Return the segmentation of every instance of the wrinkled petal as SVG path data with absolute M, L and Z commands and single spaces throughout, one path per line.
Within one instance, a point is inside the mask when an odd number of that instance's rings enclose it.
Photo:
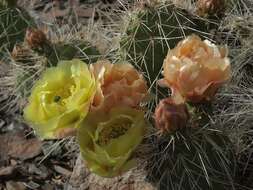
M 207 40 L 203 41 L 196 35 L 193 35 L 188 37 L 184 40 L 179 43 L 175 48 L 169 51 L 167 56 L 164 62 L 164 78 L 161 83 L 166 86 L 171 88 L 175 92 L 174 94 L 180 95 L 187 101 L 198 102 L 212 99 L 219 87 L 224 83 L 230 79 L 231 71 L 230 61 L 227 56 L 227 49 L 224 47 L 218 47 Z M 179 95 L 178 97 L 174 99 L 178 99 Z
M 118 64 L 112 64 L 108 61 L 100 61 L 95 64 L 91 65 L 91 69 L 94 74 L 95 78 L 99 80 L 100 88 L 98 88 L 97 92 L 94 98 L 92 110 L 103 109 L 108 111 L 111 107 L 118 106 L 127 106 L 135 108 L 139 107 L 142 100 L 146 97 L 148 89 L 146 82 L 141 74 L 131 65 L 126 63 Z

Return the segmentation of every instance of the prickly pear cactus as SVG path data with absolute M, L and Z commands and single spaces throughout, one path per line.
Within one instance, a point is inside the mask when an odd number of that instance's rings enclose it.
M 210 26 L 207 22 L 202 20 L 189 13 L 170 4 L 151 7 L 147 7 L 139 9 L 132 13 L 130 15 L 129 21 L 125 31 L 121 40 L 121 52 L 122 56 L 133 64 L 144 73 L 155 94 L 159 93 L 155 82 L 161 75 L 161 71 L 164 59 L 166 57 L 168 50 L 174 48 L 177 43 L 188 35 L 196 33 L 201 36 L 209 37 L 208 31 Z
M 4 106 L 0 107 L 0 111 L 3 110 L 4 112 L 12 114 L 12 113 L 21 111 L 26 103 L 26 99 L 30 94 L 35 81 L 40 77 L 42 73 L 47 67 L 56 66 L 60 60 L 72 60 L 73 58 L 77 58 L 82 60 L 86 63 L 91 63 L 95 62 L 101 56 L 97 49 L 89 43 L 85 41 L 78 40 L 74 41 L 57 41 L 52 42 L 47 38 L 45 33 L 44 33 L 38 29 L 33 28 L 29 28 L 26 32 L 25 38 L 22 39 L 22 43 L 17 42 L 12 51 L 11 56 L 5 56 L 6 61 L 11 67 L 4 77 L 1 77 L 0 89 L 5 89 L 2 94 L 8 94 L 7 98 L 2 98 Z
M 172 135 L 169 135 L 156 139 L 154 143 L 156 146 L 154 151 L 150 168 L 149 177 L 157 186 L 161 190 L 167 189 L 180 190 L 201 190 L 205 189 L 212 190 L 220 190 L 233 189 L 233 179 L 235 172 L 235 159 L 231 144 L 228 138 L 224 135 L 222 133 L 202 128 L 203 129 L 190 129 L 178 132 Z
M 3 50 L 7 49 L 11 51 L 16 43 L 18 42 L 22 42 L 24 38 L 27 27 L 35 25 L 33 20 L 25 10 L 16 6 L 16 0 L 8 0 L 10 1 L 5 0 L 1 0 L 0 3 L 0 24 L 1 22 L 0 29 L 0 49 L 2 53 Z
M 70 60 L 74 58 L 78 58 L 87 63 L 91 63 L 96 61 L 100 54 L 99 54 L 98 50 L 94 47 L 88 42 L 79 40 L 67 41 L 60 41 L 52 42 L 52 40 L 47 39 L 46 35 L 43 31 L 39 29 L 29 28 L 26 33 L 25 40 L 25 41 L 30 48 L 41 55 L 46 57 L 48 60 L 48 66 L 56 66 L 59 61 L 62 60 Z

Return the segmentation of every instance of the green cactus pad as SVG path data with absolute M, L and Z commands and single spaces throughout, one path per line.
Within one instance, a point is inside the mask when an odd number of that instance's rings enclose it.
M 25 39 L 24 38 L 27 27 L 35 25 L 33 20 L 25 10 L 21 8 L 10 6 L 3 5 L 1 1 L 0 4 L 0 24 L 1 22 L 0 29 L 0 48 L 1 52 L 2 52 L 7 49 L 11 51 L 16 43 L 21 42 Z M 2 53 L 0 53 L 0 58 L 2 55 Z
M 175 47 L 177 43 L 192 33 L 196 33 L 201 36 L 208 37 L 208 30 L 210 26 L 204 21 L 190 14 L 185 11 L 175 7 L 172 5 L 165 5 L 157 7 L 147 7 L 143 9 L 140 9 L 131 14 L 130 20 L 121 40 L 121 53 L 122 57 L 130 62 L 143 72 L 153 89 L 153 93 L 158 94 L 157 89 L 156 80 L 160 78 L 162 69 L 163 62 L 167 54 L 168 50 Z
M 48 61 L 48 66 L 56 66 L 59 61 L 62 60 L 72 60 L 73 58 L 77 58 L 87 63 L 91 63 L 96 62 L 100 55 L 100 54 L 96 48 L 91 45 L 87 42 L 84 42 L 78 41 L 76 42 L 66 43 L 62 42 L 56 43 L 50 43 L 44 44 L 44 47 L 39 50 L 39 53 L 47 57 Z
M 157 146 L 152 159 L 150 168 L 152 168 L 149 173 L 149 179 L 158 185 L 158 189 L 189 190 L 187 189 L 196 190 L 222 190 L 233 189 L 233 181 L 235 170 L 235 159 L 231 143 L 227 137 L 220 133 L 205 129 L 201 129 L 188 129 L 190 131 L 178 132 L 172 136 L 168 136 L 157 139 L 159 143 L 156 142 Z

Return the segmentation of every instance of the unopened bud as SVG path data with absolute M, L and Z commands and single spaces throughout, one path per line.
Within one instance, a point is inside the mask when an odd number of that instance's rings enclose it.
M 171 98 L 167 98 L 162 100 L 161 100 L 155 111 L 155 117 L 154 115 L 156 127 L 160 130 L 161 133 L 167 132 L 170 133 L 182 128 L 186 127 L 187 123 L 189 119 L 189 114 L 187 108 L 185 104 L 175 104 Z
M 200 16 L 204 16 L 219 15 L 223 13 L 225 8 L 225 1 L 227 0 L 198 0 L 197 3 L 197 14 Z
M 28 28 L 30 29 L 27 29 L 26 33 L 25 40 L 29 46 L 33 49 L 37 49 L 42 47 L 47 41 L 46 34 L 45 36 L 44 32 L 38 29 L 32 28 Z

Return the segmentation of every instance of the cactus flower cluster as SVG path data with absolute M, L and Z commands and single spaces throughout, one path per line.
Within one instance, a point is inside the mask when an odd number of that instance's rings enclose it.
M 139 104 L 144 100 L 148 93 L 148 89 L 147 84 L 144 78 L 131 64 L 125 63 L 112 64 L 107 60 L 102 60 L 90 65 L 88 65 L 80 60 L 75 59 L 70 61 L 60 61 L 57 66 L 47 69 L 41 79 L 35 84 L 27 106 L 24 110 L 24 116 L 27 121 L 31 123 L 35 130 L 41 138 L 45 139 L 56 138 L 62 138 L 77 133 L 81 152 L 87 164 L 91 171 L 101 176 L 108 177 L 113 177 L 121 174 L 135 165 L 135 161 L 131 156 L 144 137 L 147 125 L 149 125 Z M 187 126 L 190 116 L 185 102 L 199 102 L 205 100 L 211 100 L 220 86 L 229 79 L 230 73 L 230 66 L 226 48 L 216 46 L 207 41 L 202 41 L 199 37 L 192 35 L 182 41 L 173 49 L 169 51 L 163 66 L 163 72 L 164 78 L 159 82 L 172 90 L 172 96 L 165 99 L 161 100 L 155 111 L 155 123 L 160 132 L 165 133 L 172 133 Z
M 164 78 L 159 81 L 159 84 L 170 89 L 171 96 L 161 100 L 155 110 L 154 118 L 156 127 L 162 136 L 157 141 L 162 143 L 155 147 L 162 152 L 155 156 L 151 162 L 154 163 L 162 157 L 162 161 L 157 164 L 159 168 L 155 168 L 159 171 L 151 171 L 152 176 L 158 176 L 159 186 L 160 189 L 173 189 L 179 187 L 182 189 L 194 189 L 197 184 L 202 189 L 208 189 L 211 183 L 212 189 L 230 189 L 232 185 L 229 180 L 233 178 L 235 165 L 234 162 L 234 153 L 230 141 L 227 136 L 222 133 L 217 133 L 204 126 L 209 126 L 210 121 L 209 117 L 212 117 L 212 112 L 205 113 L 212 108 L 210 103 L 219 88 L 230 79 L 231 69 L 228 57 L 228 50 L 224 47 L 219 47 L 207 40 L 202 41 L 201 38 L 195 35 L 190 35 L 178 43 L 176 47 L 168 51 L 167 57 L 165 58 L 163 66 L 163 74 Z M 199 179 L 193 186 L 192 179 Z M 205 111 L 201 108 L 200 104 L 205 107 Z M 167 147 L 162 149 L 163 143 Z M 229 160 L 225 164 L 224 160 Z M 217 183 L 217 179 L 222 180 Z M 200 117 L 199 120 L 194 118 Z M 202 119 L 205 122 L 201 123 Z
M 108 61 L 100 61 L 89 66 L 80 60 L 76 59 L 69 61 L 60 61 L 56 67 L 48 68 L 44 73 L 41 79 L 37 81 L 32 91 L 28 104 L 24 110 L 24 117 L 33 127 L 36 133 L 43 139 L 52 139 L 63 138 L 77 133 L 80 147 L 83 156 L 86 161 L 88 166 L 93 172 L 106 177 L 110 177 L 118 175 L 134 166 L 135 161 L 130 157 L 135 149 L 140 143 L 144 137 L 146 129 L 148 124 L 144 117 L 144 113 L 141 109 L 140 104 L 147 94 L 148 90 L 146 82 L 141 74 L 131 65 L 127 63 L 112 64 Z
M 212 132 L 204 134 L 204 129 L 192 134 L 197 127 L 193 111 L 200 103 L 211 102 L 219 88 L 230 79 L 231 69 L 227 48 L 216 45 L 207 40 L 202 40 L 199 34 L 207 33 L 210 26 L 191 14 L 170 4 L 161 7 L 159 1 L 141 1 L 143 6 L 139 6 L 133 17 L 129 19 L 129 27 L 123 32 L 117 56 L 111 61 L 94 57 L 99 52 L 93 47 L 88 47 L 86 42 L 80 41 L 71 43 L 57 42 L 52 43 L 41 30 L 32 27 L 26 31 L 25 42 L 20 46 L 16 44 L 12 54 L 15 61 L 29 52 L 34 52 L 47 59 L 47 66 L 43 73 L 33 86 L 26 106 L 23 111 L 24 118 L 33 128 L 36 134 L 42 139 L 58 139 L 76 135 L 79 144 L 80 150 L 87 167 L 95 174 L 105 177 L 114 177 L 120 175 L 137 165 L 136 150 L 142 142 L 152 122 L 161 136 L 152 134 L 152 139 L 147 139 L 148 142 L 161 142 L 149 146 L 160 148 L 168 141 L 170 141 L 163 152 L 162 158 L 156 159 L 157 163 L 161 160 L 166 162 L 157 165 L 162 166 L 161 173 L 161 181 L 171 179 L 175 184 L 169 183 L 172 190 L 179 184 L 185 186 L 192 181 L 192 175 L 201 180 L 195 185 L 207 190 L 206 180 L 209 186 L 209 176 L 218 176 L 224 173 L 223 162 L 220 166 L 219 160 L 225 160 L 225 153 L 227 139 L 220 134 Z M 148 111 L 154 112 L 154 116 L 147 121 L 142 103 L 147 100 L 150 91 L 156 94 L 157 106 Z M 209 8 L 214 6 L 213 1 L 203 1 Z M 174 142 L 173 151 L 164 153 Z M 205 171 L 205 163 L 213 172 Z M 29 51 L 21 46 L 25 44 L 28 46 Z M 165 93 L 158 91 L 165 86 Z M 186 176 L 185 171 L 189 172 Z
M 88 167 L 95 173 L 101 176 L 108 177 L 113 177 L 121 174 L 134 166 L 135 166 L 135 160 L 130 158 L 134 150 L 141 142 L 144 137 L 148 124 L 144 117 L 144 112 L 140 108 L 140 104 L 147 94 L 147 87 L 146 82 L 143 77 L 132 65 L 125 63 L 112 64 L 108 61 L 100 61 L 90 66 L 93 74 L 98 82 L 97 91 L 94 97 L 90 113 L 83 122 L 79 124 L 79 129 L 78 136 L 81 152 L 86 161 Z
M 228 50 L 224 47 L 219 47 L 207 40 L 202 41 L 201 38 L 195 35 L 190 35 L 185 39 L 178 43 L 178 45 L 173 49 L 168 51 L 167 57 L 165 58 L 163 66 L 163 72 L 164 78 L 159 81 L 160 84 L 171 89 L 172 93 L 171 97 L 162 101 L 158 106 L 155 114 L 156 124 L 159 129 L 163 131 L 173 131 L 177 128 L 181 128 L 180 125 L 185 123 L 187 117 L 182 117 L 186 119 L 179 119 L 175 112 L 176 109 L 164 109 L 168 103 L 173 107 L 182 107 L 186 102 L 198 103 L 212 100 L 219 88 L 230 79 L 231 69 L 230 62 L 228 56 Z M 171 119 L 166 119 L 167 124 L 164 124 L 164 117 L 165 115 Z M 181 110 L 179 115 L 185 115 L 184 109 L 179 109 Z M 179 120 L 182 124 L 178 124 Z M 170 126 L 170 129 L 167 127 Z

